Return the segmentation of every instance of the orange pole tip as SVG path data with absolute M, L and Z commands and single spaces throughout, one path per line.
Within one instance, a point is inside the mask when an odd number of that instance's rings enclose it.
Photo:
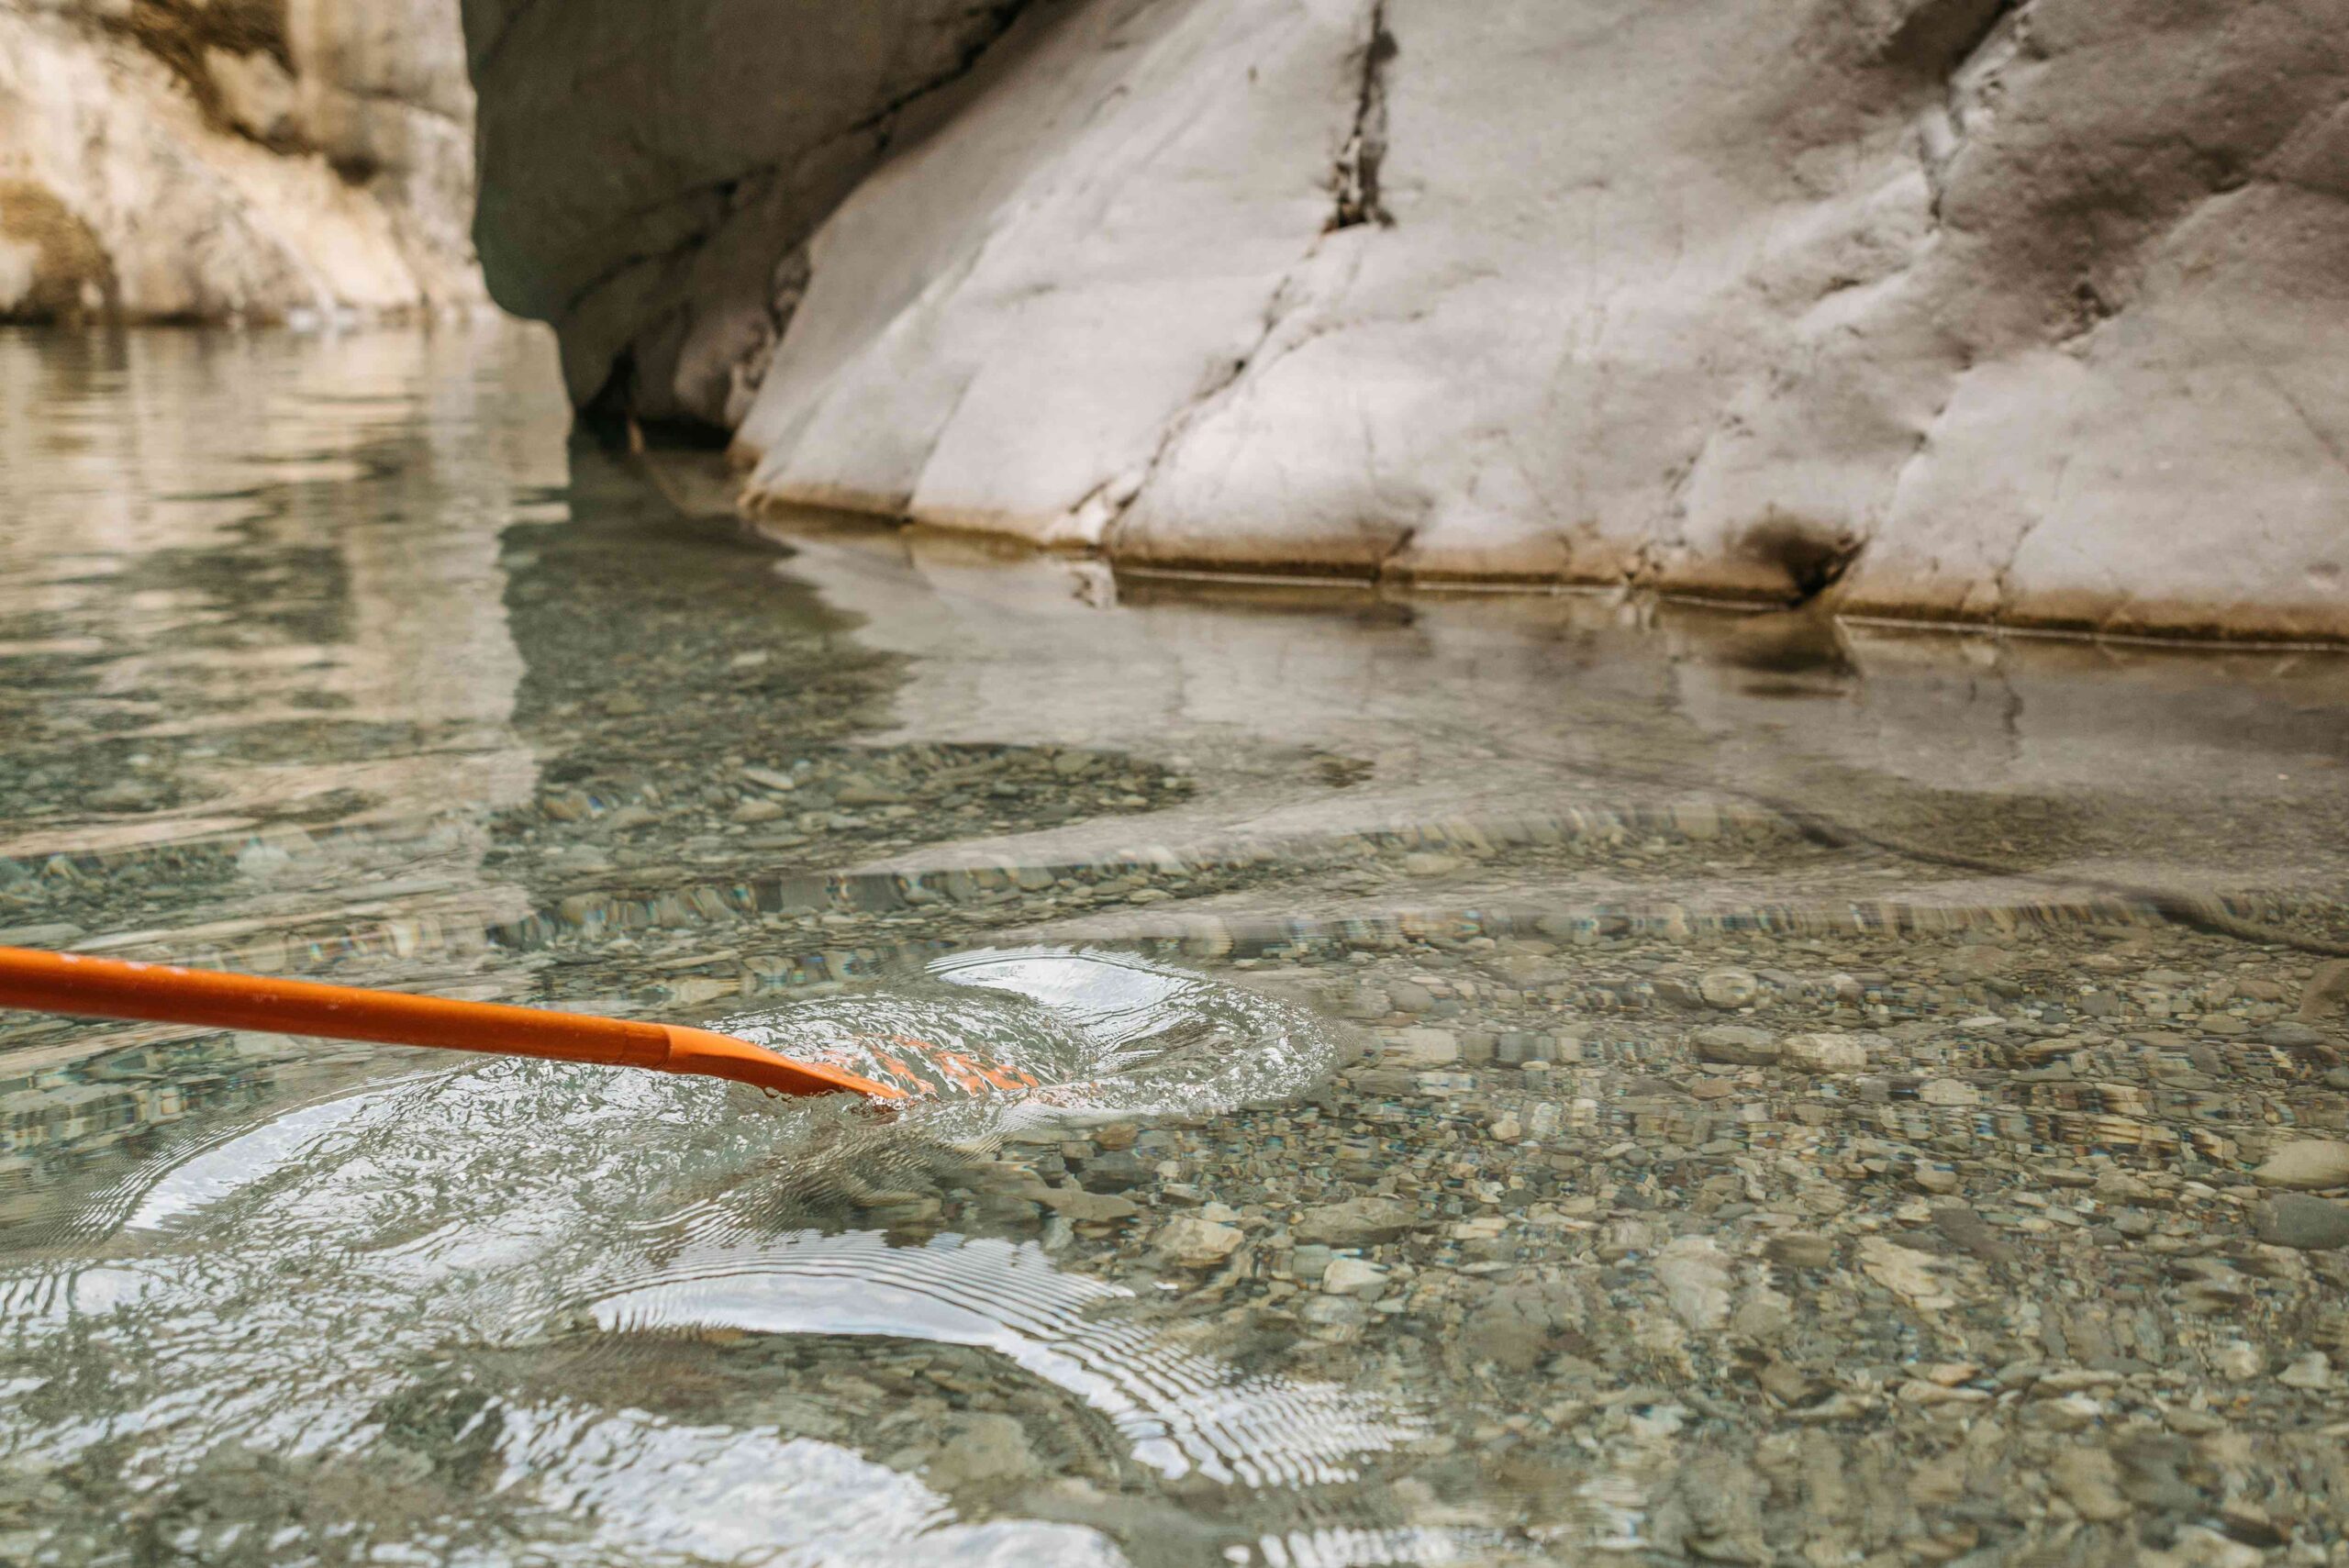
M 903 1100 L 906 1092 L 833 1067 L 795 1061 L 762 1046 L 722 1033 L 691 1027 L 662 1026 L 670 1042 L 665 1070 L 719 1077 L 793 1095 L 809 1096 L 836 1093 L 852 1093 L 880 1099 Z
M 0 1006 L 72 1016 L 128 1018 L 633 1067 L 718 1077 L 801 1096 L 844 1092 L 893 1100 L 905 1098 L 901 1091 L 836 1069 L 798 1062 L 746 1040 L 703 1029 L 540 1009 L 0 947 Z

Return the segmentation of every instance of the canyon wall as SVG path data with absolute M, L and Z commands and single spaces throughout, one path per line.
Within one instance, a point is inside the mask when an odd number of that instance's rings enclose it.
M 649 421 L 730 426 L 758 386 L 805 278 L 796 249 L 812 230 L 895 148 L 933 130 L 968 97 L 977 64 L 1030 6 L 1022 0 L 466 0 L 462 16 L 478 99 L 482 203 L 475 232 L 494 297 L 510 311 L 554 324 L 573 398 L 584 407 Z
M 277 321 L 406 314 L 474 306 L 484 297 L 469 236 L 473 205 L 473 100 L 454 0 L 0 0 L 0 321 L 76 319 Z
M 466 15 L 484 123 L 482 250 L 498 299 L 558 325 L 574 398 L 609 412 L 730 431 L 754 503 L 815 503 L 1102 550 L 1125 567 L 1611 585 L 1782 602 L 1826 595 L 1843 612 L 2110 631 L 2349 639 L 2349 0 L 1725 0 L 1701 6 L 1573 0 L 1037 0 L 985 6 L 930 0 L 585 0 L 559 13 L 514 0 L 472 0 Z

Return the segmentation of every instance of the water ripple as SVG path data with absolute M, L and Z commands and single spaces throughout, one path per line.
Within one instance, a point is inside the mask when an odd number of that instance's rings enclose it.
M 309 1496 L 385 1548 L 454 1562 L 494 1559 L 484 1541 L 526 1513 L 552 1561 L 837 1562 L 1115 1563 L 1115 1519 L 1019 1518 L 1034 1490 L 995 1493 L 976 1516 L 959 1487 L 879 1435 L 908 1416 L 905 1392 L 793 1370 L 788 1346 L 866 1345 L 881 1368 L 932 1346 L 977 1356 L 963 1411 L 1098 1420 L 1091 1451 L 1122 1487 L 1227 1488 L 1235 1515 L 1253 1497 L 1301 1529 L 1252 1545 L 1261 1527 L 1216 1526 L 1230 1549 L 1266 1560 L 1361 1561 L 1442 1557 L 1442 1544 L 1386 1540 L 1373 1462 L 1425 1433 L 1418 1415 L 1379 1394 L 1241 1368 L 1197 1348 L 1152 1296 L 1055 1264 L 1021 1188 L 997 1211 L 973 1196 L 1023 1172 L 1001 1149 L 1024 1129 L 1172 1109 L 1196 1114 L 1307 1087 L 1342 1046 L 1318 1020 L 1281 1004 L 1130 956 L 1038 950 L 954 954 L 897 985 L 816 1000 L 729 1025 L 797 1051 L 856 1054 L 894 1032 L 1017 1066 L 1033 1088 L 940 1096 L 892 1118 L 844 1101 L 782 1103 L 720 1083 L 526 1061 L 494 1061 L 369 1086 L 203 1144 L 87 1203 L 55 1250 L 1 1269 L 1 1454 L 36 1475 L 97 1464 L 128 1486 L 120 1508 L 163 1508 L 230 1542 L 277 1498 Z M 729 1360 L 711 1409 L 640 1407 L 650 1367 L 685 1344 Z M 761 1414 L 775 1398 L 831 1401 L 824 1432 L 780 1432 Z M 929 1224 L 907 1232 L 855 1217 L 928 1205 Z
M 934 1135 L 970 1138 L 1062 1121 L 1141 1115 L 1199 1115 L 1299 1093 L 1336 1066 L 1346 1044 L 1330 1024 L 1293 1006 L 1129 953 L 1034 947 L 960 952 L 932 961 L 916 977 L 888 991 L 810 999 L 785 1007 L 719 1020 L 714 1027 L 798 1058 L 821 1061 L 862 1074 L 908 1083 L 942 1104 L 984 1102 L 984 1115 L 932 1115 L 922 1125 Z
M 1132 1297 L 1124 1288 L 1058 1271 L 1035 1245 L 946 1235 L 923 1247 L 893 1247 L 879 1231 L 828 1235 L 811 1231 L 753 1247 L 693 1246 L 650 1281 L 613 1292 L 593 1304 L 593 1318 L 607 1330 L 725 1327 L 763 1333 L 894 1337 L 981 1348 L 1077 1396 L 1109 1418 L 1140 1460 L 1171 1480 L 1196 1473 L 1216 1482 L 1261 1487 L 1331 1485 L 1358 1479 L 1354 1460 L 1418 1436 L 1418 1423 L 1376 1397 L 1322 1385 L 1239 1374 L 1222 1362 L 1175 1347 L 1145 1327 L 1098 1317 L 1099 1307 Z

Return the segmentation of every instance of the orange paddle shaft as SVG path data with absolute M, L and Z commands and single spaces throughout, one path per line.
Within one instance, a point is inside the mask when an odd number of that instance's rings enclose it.
M 718 1077 L 798 1096 L 846 1092 L 890 1099 L 904 1098 L 900 1091 L 836 1069 L 794 1062 L 751 1042 L 705 1029 L 514 1006 L 0 947 L 0 1006 L 76 1016 L 129 1018 L 637 1067 Z

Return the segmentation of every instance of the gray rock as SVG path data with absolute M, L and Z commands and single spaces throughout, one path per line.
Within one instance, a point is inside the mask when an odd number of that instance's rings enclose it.
M 1416 1067 L 1438 1067 L 1451 1064 L 1460 1060 L 1461 1049 L 1458 1037 L 1449 1029 L 1423 1027 L 1398 1029 L 1382 1055 L 1388 1064 Z
M 1139 1207 L 1132 1199 L 1114 1194 L 1097 1194 L 1075 1188 L 1051 1187 L 1024 1195 L 1074 1223 L 1098 1223 L 1128 1219 L 1139 1212 Z
M 1685 981 L 1675 977 L 1660 977 L 1653 982 L 1656 995 L 1660 1001 L 1674 1006 L 1692 1008 L 1702 1006 L 1702 997 L 1695 987 Z
M 49 949 L 65 948 L 87 934 L 81 926 L 62 922 L 50 922 L 0 929 L 0 945 Z
M 1318 1294 L 1299 1308 L 1298 1316 L 1301 1321 L 1314 1328 L 1339 1329 L 1357 1329 L 1367 1320 L 1369 1314 L 1366 1306 L 1356 1297 Z
M 2253 1173 L 2254 1181 L 2263 1185 L 2300 1190 L 2324 1189 L 2349 1185 L 2349 1141 L 2332 1140 L 2299 1140 L 2280 1146 Z
M 1375 1264 L 1352 1257 L 1336 1257 L 1327 1263 L 1320 1281 L 1321 1289 L 1328 1294 L 1352 1296 L 1374 1301 L 1383 1290 L 1386 1281 L 1386 1271 Z
M 1797 1070 L 1819 1075 L 1834 1075 L 1862 1071 L 1868 1065 L 1868 1048 L 1859 1037 L 1833 1034 L 1808 1033 L 1790 1035 L 1781 1042 L 1781 1062 Z
M 2126 1518 L 2134 1510 L 2121 1492 L 2120 1472 L 2111 1454 L 2099 1448 L 2076 1447 L 2060 1451 L 2050 1465 L 2048 1473 L 2055 1487 L 2082 1517 L 2095 1522 L 2108 1522 Z
M 835 782 L 835 800 L 838 805 L 853 806 L 896 803 L 904 799 L 902 793 L 864 774 L 850 773 Z
M 2004 1264 L 2015 1261 L 2014 1250 L 1999 1239 L 1996 1230 L 1970 1208 L 1952 1205 L 1936 1207 L 1931 1214 L 1932 1225 L 1943 1237 L 1985 1262 Z
M 1799 1269 L 1826 1267 L 1834 1261 L 1836 1248 L 1832 1237 L 1803 1232 L 1785 1232 L 1772 1239 L 1766 1250 L 1771 1261 L 1786 1267 Z
M 1743 1026 L 1721 1025 L 1700 1029 L 1693 1036 L 1698 1058 L 1705 1062 L 1738 1065 L 1766 1065 L 1779 1061 L 1782 1048 L 1776 1036 L 1768 1031 Z
M 748 781 L 764 789 L 778 793 L 792 793 L 798 787 L 798 782 L 795 775 L 783 771 L 747 764 L 740 770 L 741 776 Z
M 1705 1333 L 1717 1331 L 1729 1318 L 1732 1262 L 1709 1237 L 1683 1237 L 1664 1246 L 1654 1265 L 1657 1279 L 1665 1288 L 1668 1308 L 1690 1329 Z
M 657 16 L 625 0 L 589 0 L 555 17 L 524 0 L 484 0 L 463 6 L 464 39 L 480 97 L 480 176 L 489 192 L 475 236 L 496 297 L 509 309 L 558 325 L 567 384 L 581 402 L 603 387 L 618 358 L 632 361 L 630 404 L 640 417 L 696 418 L 715 426 L 740 415 L 737 367 L 763 364 L 808 279 L 796 250 L 812 226 L 892 140 L 861 131 L 886 111 L 899 135 L 918 135 L 960 106 L 951 87 L 1020 9 L 943 0 L 860 0 L 783 27 L 763 0 L 689 0 Z M 651 328 L 690 300 L 684 330 Z M 573 72 L 596 61 L 596 91 L 579 92 Z
M 1244 1239 L 1238 1228 L 1193 1216 L 1180 1216 L 1161 1227 L 1152 1240 L 1154 1247 L 1162 1254 L 1186 1268 L 1205 1268 L 1221 1263 L 1242 1244 Z
M 1431 1011 L 1434 1006 L 1434 997 L 1427 988 L 1416 983 L 1402 981 L 1392 984 L 1387 989 L 1387 997 L 1394 1010 L 1408 1015 L 1422 1015 Z
M 1085 1162 L 1079 1173 L 1079 1181 L 1089 1190 L 1107 1193 L 1125 1192 L 1152 1180 L 1155 1174 L 1154 1167 L 1128 1150 L 1106 1151 Z
M 1354 1248 L 1395 1240 L 1436 1218 L 1414 1205 L 1392 1198 L 1363 1197 L 1306 1209 L 1293 1227 L 1295 1236 L 1302 1242 L 1318 1243 L 1339 1249 Z
M 154 780 L 131 777 L 119 779 L 94 790 L 84 797 L 84 803 L 94 810 L 113 813 L 134 813 L 152 810 L 167 798 L 167 790 Z
M 1490 1360 L 1514 1373 L 1531 1371 L 1554 1345 L 1561 1335 L 1582 1326 L 1587 1309 L 1579 1293 L 1564 1279 L 1544 1277 L 1502 1284 L 1465 1318 L 1454 1350 L 1470 1362 Z
M 2349 1248 L 2349 1206 L 2305 1194 L 2287 1193 L 2263 1200 L 2253 1210 L 2254 1231 L 2260 1240 L 2274 1245 L 2306 1251 L 2331 1251 Z
M 1731 1010 L 1751 1005 L 1759 995 L 1759 982 L 1752 973 L 1741 969 L 1725 968 L 1707 973 L 1698 982 L 1698 994 L 1708 1006 L 1722 1010 Z
M 2349 960 L 2332 960 L 2317 966 L 2305 987 L 2299 1005 L 2299 1018 L 2305 1022 L 2319 1020 L 2349 1011 Z
M 992 1413 L 968 1413 L 955 1417 L 948 1441 L 923 1469 L 926 1478 L 938 1488 L 951 1492 L 969 1485 L 1015 1481 L 1034 1473 L 1040 1466 L 1020 1423 L 1011 1417 Z

